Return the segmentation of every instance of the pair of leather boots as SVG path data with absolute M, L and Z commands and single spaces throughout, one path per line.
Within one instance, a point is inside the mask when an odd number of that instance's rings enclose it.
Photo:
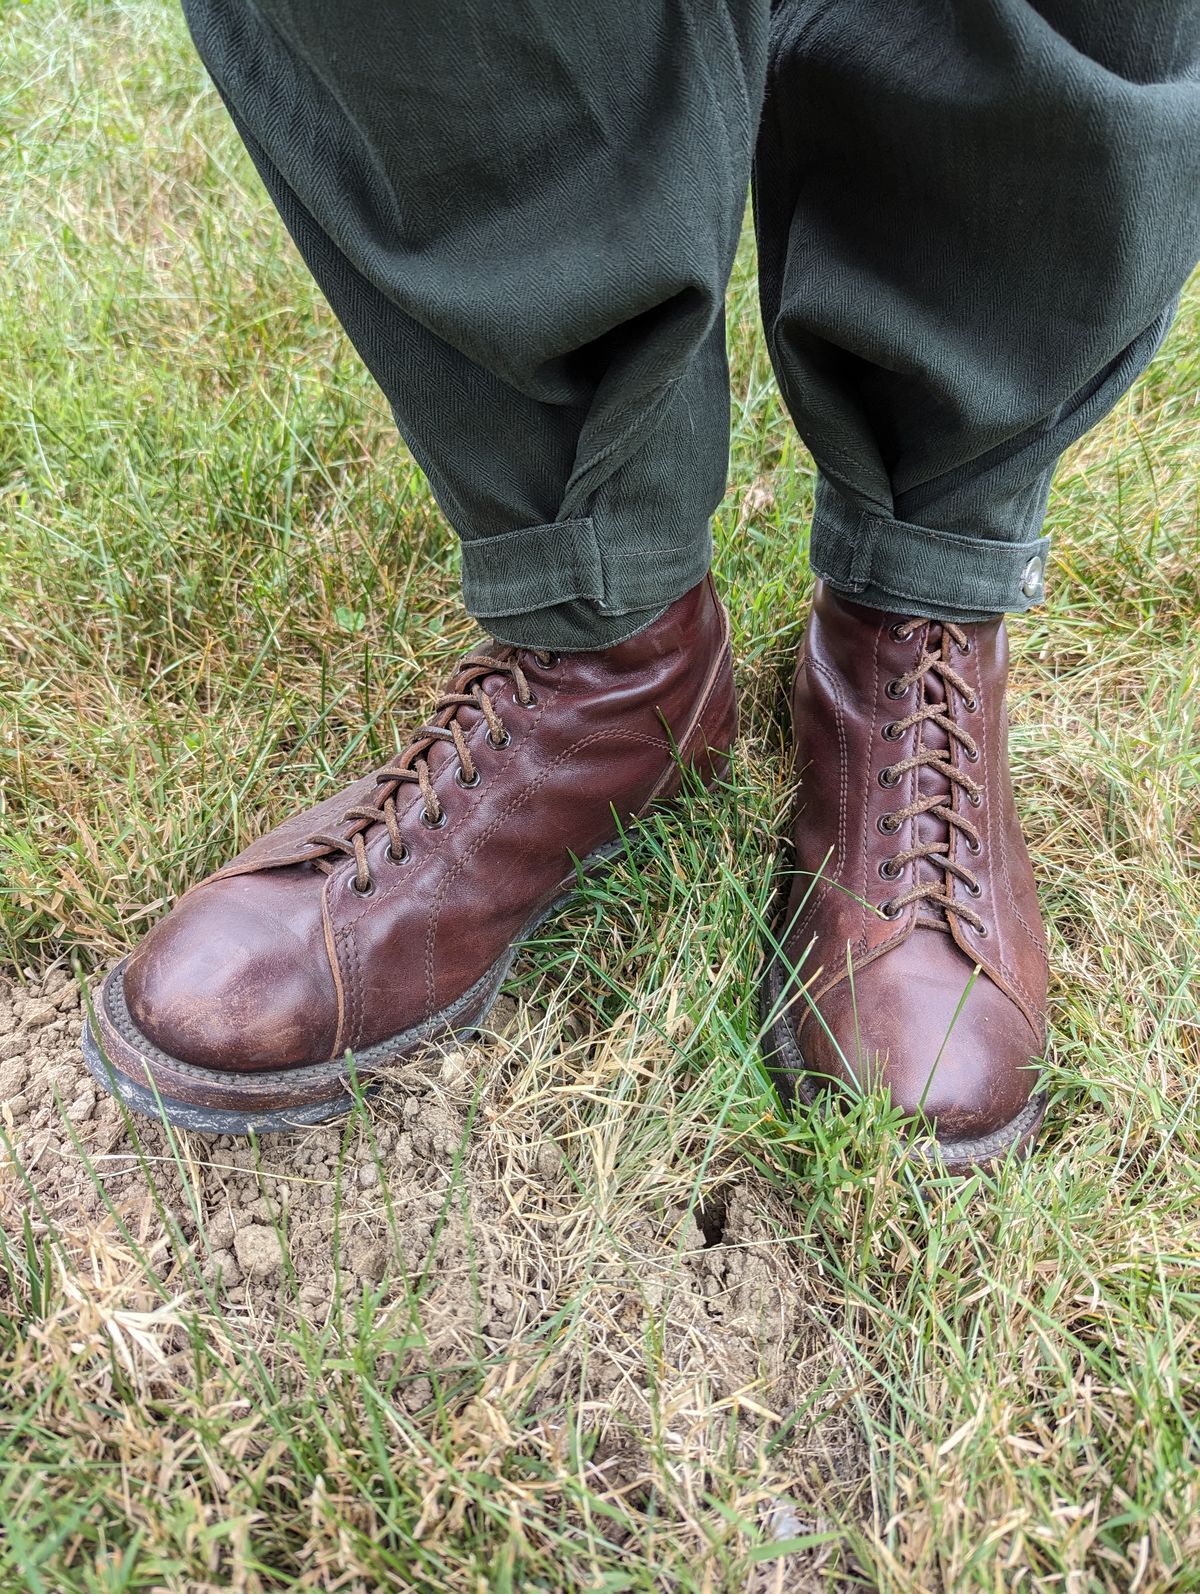
M 521 942 L 574 891 L 579 875 L 616 851 L 625 824 L 678 792 L 690 769 L 710 785 L 726 774 L 737 723 L 728 618 L 709 577 L 637 636 L 605 651 L 560 657 L 496 644 L 463 660 L 429 723 L 391 764 L 271 831 L 189 892 L 102 984 L 84 1043 L 92 1071 L 131 1104 L 197 1130 L 244 1132 L 316 1122 L 345 1109 L 350 1068 L 363 1077 L 432 1042 L 481 1027 Z M 1031 869 L 1014 808 L 1007 761 L 1004 622 L 957 625 L 865 610 L 819 585 L 792 688 L 798 809 L 759 984 L 763 1048 L 785 1095 L 808 1104 L 823 1091 L 886 1091 L 951 1171 L 986 1165 L 1031 1145 L 1045 1111 L 1035 1069 L 1045 1041 L 1046 953 Z

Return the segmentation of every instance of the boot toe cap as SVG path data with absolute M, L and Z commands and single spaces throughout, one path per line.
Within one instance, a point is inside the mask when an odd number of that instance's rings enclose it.
M 1041 1039 L 1016 1003 L 983 973 L 977 974 L 948 937 L 939 936 L 918 964 L 886 955 L 858 971 L 852 992 L 847 980 L 818 1004 L 834 1040 L 812 1019 L 800 1044 L 809 1051 L 808 1063 L 825 1075 L 869 1089 L 885 1089 L 904 1115 L 929 1121 L 941 1140 L 980 1139 L 996 1134 L 1021 1118 L 1036 1082 Z
M 167 1056 L 206 1069 L 229 1072 L 294 1068 L 329 1059 L 337 1035 L 337 994 L 325 949 L 319 911 L 294 912 L 278 875 L 265 891 L 261 877 L 247 876 L 214 881 L 184 898 L 147 936 L 131 956 L 124 974 L 124 994 L 130 1017 L 145 1039 Z

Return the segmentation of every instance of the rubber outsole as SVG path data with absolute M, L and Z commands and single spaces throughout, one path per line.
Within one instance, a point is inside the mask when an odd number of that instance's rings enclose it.
M 792 1024 L 785 1009 L 786 981 L 773 948 L 768 948 L 758 993 L 763 1058 L 785 1102 L 798 1100 L 805 1107 L 814 1107 L 830 1087 L 814 1083 L 826 1077 L 809 1068 L 799 1048 Z M 941 1167 L 950 1174 L 964 1175 L 994 1167 L 1010 1157 L 1024 1158 L 1030 1154 L 1046 1113 L 1047 1096 L 1035 1091 L 1021 1112 L 1009 1123 L 984 1136 L 954 1139 L 918 1131 L 908 1143 L 909 1153 Z
M 82 1043 L 85 1064 L 94 1078 L 131 1111 L 160 1120 L 164 1118 L 174 1127 L 217 1135 L 226 1134 L 243 1136 L 286 1131 L 312 1126 L 343 1115 L 353 1107 L 355 1098 L 348 1091 L 319 1102 L 276 1111 L 247 1112 L 194 1105 L 154 1090 L 120 1071 L 108 1062 L 95 1038 L 90 1021 L 85 1021 Z M 372 1094 L 369 1086 L 362 1095 Z

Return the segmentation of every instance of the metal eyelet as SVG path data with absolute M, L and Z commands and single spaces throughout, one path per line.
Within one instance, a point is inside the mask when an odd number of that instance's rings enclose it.
M 967 852 L 973 856 L 978 856 L 982 851 L 982 846 L 981 842 L 968 837 L 965 843 Z
M 903 733 L 899 727 L 898 722 L 893 721 L 885 724 L 882 728 L 882 734 L 884 738 L 889 741 L 896 741 L 900 739 Z
M 886 880 L 893 881 L 899 878 L 902 871 L 893 859 L 885 859 L 879 866 L 879 875 Z
M 894 700 L 902 698 L 908 695 L 910 688 L 909 686 L 902 686 L 899 680 L 890 680 L 885 687 L 885 692 L 888 697 Z
M 968 750 L 964 748 L 963 753 L 964 758 L 971 763 L 977 763 L 980 756 L 978 748 L 972 750 Z
M 506 749 L 511 743 L 512 739 L 511 733 L 506 730 L 502 741 L 495 741 L 490 730 L 485 739 L 490 748 L 497 751 Z
M 531 693 L 527 699 L 523 700 L 514 692 L 512 695 L 512 700 L 515 705 L 522 708 L 527 709 L 537 705 L 538 699 L 537 694 Z
M 369 881 L 365 887 L 360 888 L 355 878 L 352 878 L 349 883 L 350 890 L 357 896 L 364 898 L 371 896 L 375 890 L 375 886 L 373 881 Z
M 889 920 L 894 920 L 898 918 L 903 910 L 897 906 L 891 899 L 880 905 L 879 911 L 882 913 L 883 917 Z
M 973 694 L 963 700 L 964 709 L 969 713 L 974 713 L 978 707 L 978 698 Z
M 402 850 L 398 856 L 390 841 L 384 855 L 387 861 L 396 866 L 402 866 L 410 861 L 411 854 L 407 845 L 402 844 Z
M 457 785 L 466 790 L 474 789 L 481 784 L 481 776 L 479 770 L 475 769 L 472 780 L 465 780 L 461 765 L 456 769 L 454 778 Z
M 989 933 L 986 925 L 980 925 L 976 930 L 976 934 L 980 939 L 985 940 L 988 938 Z
M 895 834 L 899 828 L 899 822 L 892 814 L 883 814 L 877 822 L 877 828 L 883 833 L 889 835 Z
M 982 887 L 977 883 L 963 882 L 965 888 L 970 896 L 977 898 L 982 895 Z
M 430 819 L 426 811 L 422 811 L 420 818 L 422 824 L 426 829 L 436 830 L 444 828 L 447 822 L 447 811 L 442 807 L 436 819 Z
M 552 651 L 534 651 L 534 657 L 543 669 L 554 669 L 560 663 L 560 655 Z
M 900 776 L 891 765 L 880 770 L 878 778 L 879 784 L 886 788 L 892 788 L 899 784 Z
M 982 806 L 982 798 L 978 794 L 970 792 L 967 795 L 967 799 L 970 805 L 977 809 Z
M 967 638 L 964 642 L 960 650 L 964 656 L 970 655 L 973 651 L 973 644 L 970 638 Z
M 890 628 L 890 634 L 894 641 L 903 643 L 911 640 L 912 635 L 912 631 L 901 623 L 895 623 Z

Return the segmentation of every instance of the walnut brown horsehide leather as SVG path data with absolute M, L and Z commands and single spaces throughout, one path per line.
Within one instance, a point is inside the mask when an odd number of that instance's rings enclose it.
M 622 824 L 678 792 L 687 765 L 708 783 L 724 775 L 737 725 L 727 616 L 708 577 L 636 636 L 604 651 L 558 657 L 494 644 L 464 660 L 429 723 L 395 761 L 306 812 L 294 814 L 188 893 L 104 981 L 84 1040 L 89 1067 L 130 1105 L 192 1128 L 238 1133 L 320 1121 L 347 1106 L 348 1052 L 362 1077 L 452 1032 L 472 1031 L 482 1023 L 521 941 L 571 894 L 579 874 L 619 848 Z
M 1030 1148 L 1042 1121 L 1046 1100 L 1035 1088 L 1044 1039 L 1048 962 L 1031 867 L 1015 809 L 1008 767 L 1006 710 L 1007 646 L 1003 620 L 955 626 L 856 606 L 820 583 L 795 676 L 792 700 L 798 797 L 790 872 L 770 940 L 760 994 L 766 1058 L 786 1092 L 807 1103 L 826 1087 L 855 1091 L 881 1087 L 918 1123 L 916 1139 L 928 1149 L 930 1133 L 948 1170 L 963 1171 Z

